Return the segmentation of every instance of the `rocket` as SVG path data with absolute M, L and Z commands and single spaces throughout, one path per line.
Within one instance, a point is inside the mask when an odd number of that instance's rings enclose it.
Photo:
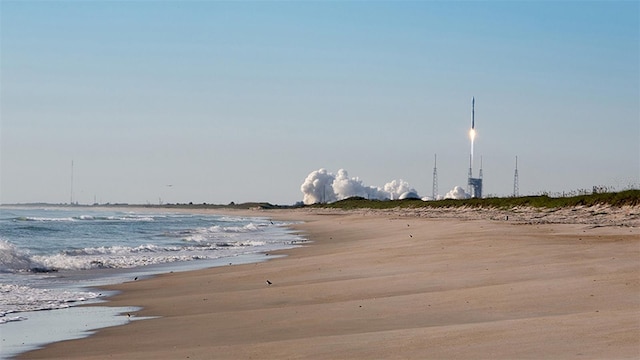
M 474 109 L 475 99 L 476 98 L 472 97 L 472 120 L 471 129 L 473 130 L 475 125 L 474 122 Z

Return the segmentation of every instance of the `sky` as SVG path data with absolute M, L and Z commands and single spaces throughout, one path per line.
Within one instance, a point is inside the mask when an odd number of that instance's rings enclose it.
M 431 195 L 435 153 L 441 196 L 456 186 L 466 187 L 470 148 L 471 98 L 475 96 L 474 176 L 482 156 L 485 195 L 512 195 L 516 155 L 518 159 L 519 189 L 522 195 L 566 192 L 606 185 L 617 190 L 640 186 L 640 3 L 636 1 L 506 1 L 440 2 L 432 1 L 230 2 L 202 1 L 0 1 L 0 203 L 94 203 L 217 203 L 264 201 L 274 204 L 292 204 L 303 199 L 300 187 L 309 173 L 323 168 L 334 174 L 342 168 L 368 186 L 380 186 L 398 178 L 407 182 L 422 195 Z

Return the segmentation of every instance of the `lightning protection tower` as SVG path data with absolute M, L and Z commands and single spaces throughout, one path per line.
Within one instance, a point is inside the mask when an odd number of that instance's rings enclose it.
M 467 191 L 468 194 L 472 194 L 472 183 L 471 179 L 473 178 L 472 159 L 472 155 L 470 155 L 469 158 L 469 165 Z
M 516 156 L 515 168 L 514 177 L 514 182 L 513 195 L 514 197 L 518 197 L 519 195 L 519 187 L 518 168 L 517 164 L 518 162 L 518 157 Z
M 71 168 L 70 195 L 70 205 L 74 205 L 74 198 L 73 200 L 74 194 L 74 183 L 73 185 L 74 179 L 74 162 L 72 159 L 71 164 Z
M 437 154 L 434 154 L 434 166 L 433 173 L 432 192 L 432 196 L 433 200 L 437 200 L 438 190 L 437 168 Z

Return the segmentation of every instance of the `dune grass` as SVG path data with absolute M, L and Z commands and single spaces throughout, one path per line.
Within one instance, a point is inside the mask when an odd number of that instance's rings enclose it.
M 350 198 L 328 204 L 316 204 L 308 207 L 349 209 L 358 209 L 362 208 L 377 209 L 404 208 L 418 208 L 467 207 L 484 207 L 506 209 L 518 207 L 555 208 L 602 205 L 619 206 L 640 206 L 640 190 L 628 190 L 619 192 L 600 193 L 567 197 L 550 197 L 546 195 L 535 196 L 470 199 L 458 200 L 450 199 L 435 201 L 424 201 L 417 199 L 396 200 L 392 201 L 370 200 L 359 197 Z

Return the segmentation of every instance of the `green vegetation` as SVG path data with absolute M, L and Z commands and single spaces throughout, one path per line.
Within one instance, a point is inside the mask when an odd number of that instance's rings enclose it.
M 287 206 L 274 205 L 266 202 L 259 202 L 237 203 L 232 202 L 227 205 L 215 204 L 206 204 L 208 203 L 196 204 L 192 203 L 186 204 L 175 204 L 153 205 L 148 205 L 145 207 L 177 208 L 200 209 L 234 209 L 238 210 L 257 209 L 267 209 L 290 208 Z
M 580 206 L 606 205 L 617 206 L 640 206 L 640 190 L 626 190 L 619 192 L 603 192 L 565 197 L 551 197 L 547 195 L 534 196 L 473 199 L 458 200 L 450 199 L 434 201 L 424 201 L 417 199 L 411 199 L 387 201 L 377 200 L 368 200 L 361 197 L 354 197 L 327 204 L 301 205 L 274 205 L 266 202 L 230 203 L 226 205 L 201 203 L 186 203 L 154 205 L 112 204 L 79 205 L 57 204 L 57 206 L 70 207 L 89 207 L 93 206 L 110 207 L 137 207 L 178 209 L 288 209 L 304 207 L 309 208 L 362 209 L 422 208 L 474 207 L 479 208 L 487 208 L 510 209 L 514 207 L 561 208 Z M 35 203 L 33 204 L 13 204 L 12 206 L 49 206 L 52 204 Z
M 634 206 L 640 206 L 640 190 L 628 190 L 620 192 L 598 193 L 587 195 L 582 195 L 567 197 L 550 197 L 546 195 L 536 196 L 492 198 L 456 200 L 452 199 L 433 201 L 424 201 L 416 199 L 411 199 L 390 201 L 370 200 L 359 197 L 350 198 L 328 204 L 316 204 L 309 207 L 324 208 L 353 209 L 360 209 L 364 208 L 375 209 L 406 208 L 428 208 L 457 207 L 479 207 L 507 209 L 517 207 L 557 208 L 600 205 L 623 206 L 627 205 Z

